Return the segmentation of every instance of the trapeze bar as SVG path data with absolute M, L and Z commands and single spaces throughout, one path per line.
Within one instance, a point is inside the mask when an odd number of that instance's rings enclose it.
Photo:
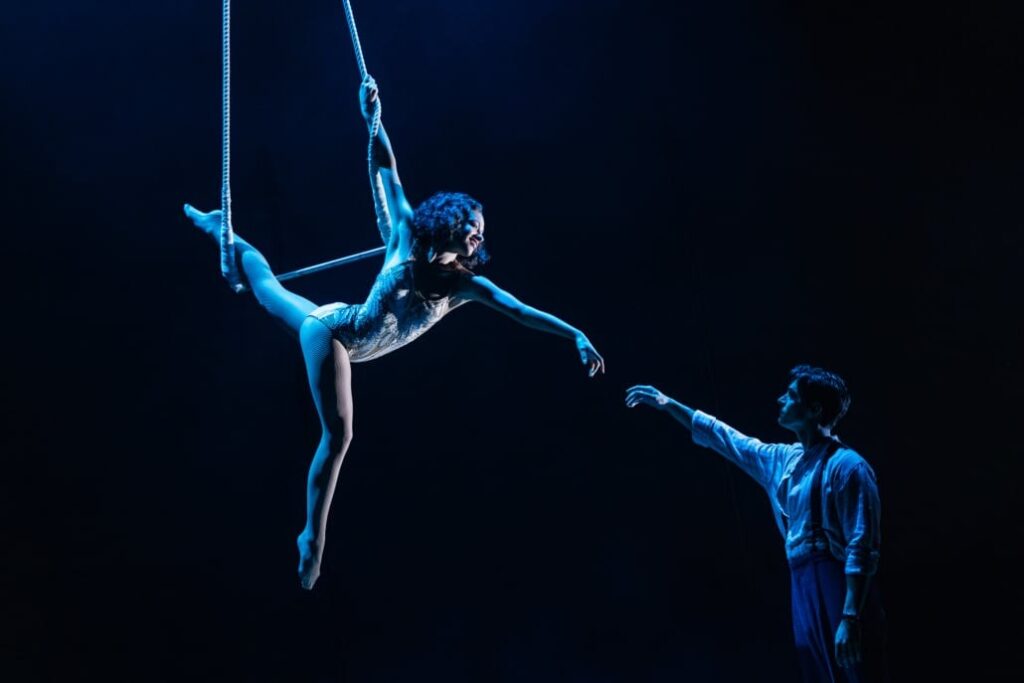
M 386 248 L 382 246 L 329 261 L 293 271 L 276 276 L 279 281 L 284 281 L 305 276 L 311 274 L 353 262 L 370 258 L 385 252 Z

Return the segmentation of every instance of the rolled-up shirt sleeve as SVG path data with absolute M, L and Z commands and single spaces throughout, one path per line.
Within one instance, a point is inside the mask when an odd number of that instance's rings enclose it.
M 872 575 L 877 571 L 880 543 L 880 501 L 874 475 L 870 467 L 862 462 L 852 468 L 842 476 L 835 494 L 836 509 L 846 542 L 846 551 L 845 574 L 855 574 Z
M 784 456 L 788 446 L 783 444 L 766 444 L 755 438 L 749 437 L 711 416 L 698 410 L 694 412 L 692 424 L 692 436 L 694 443 L 714 450 L 738 466 L 765 488 L 772 486 L 778 479 L 784 463 Z

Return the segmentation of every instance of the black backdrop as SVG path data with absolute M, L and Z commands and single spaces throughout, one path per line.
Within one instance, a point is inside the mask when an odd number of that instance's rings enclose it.
M 568 342 L 530 332 L 477 306 L 461 309 L 412 347 L 355 369 L 356 431 L 332 511 L 323 577 L 312 595 L 298 589 L 294 537 L 302 525 L 304 474 L 318 434 L 295 343 L 218 279 L 216 251 L 181 216 L 182 202 L 213 208 L 219 191 L 219 6 L 187 0 L 175 3 L 24 3 L 5 9 L 1 30 L 5 305 L 1 656 L 5 680 L 672 681 L 795 680 L 784 555 L 763 492 L 661 415 L 622 407 L 625 387 L 649 382 L 766 440 L 788 438 L 775 424 L 774 399 L 797 361 L 826 365 L 849 378 L 855 403 L 840 433 L 876 466 L 883 500 L 882 586 L 890 619 L 891 662 L 898 679 L 1016 680 L 1023 670 L 1011 655 L 1021 636 L 1018 413 L 1022 391 L 1019 265 L 1022 252 L 1019 186 L 1023 171 L 1021 10 L 1011 3 L 694 2 L 398 0 L 355 4 L 369 67 L 381 85 L 386 120 L 413 203 L 440 189 L 468 190 L 486 205 L 492 280 L 586 330 L 608 361 L 608 375 L 588 382 Z M 251 3 L 234 7 L 234 225 L 283 270 L 375 246 L 353 61 L 339 2 Z M 295 288 L 317 301 L 362 300 L 378 263 L 369 262 L 301 281 Z

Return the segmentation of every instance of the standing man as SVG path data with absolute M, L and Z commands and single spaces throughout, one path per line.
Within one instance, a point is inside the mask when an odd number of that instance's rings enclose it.
M 879 498 L 873 470 L 859 454 L 838 440 L 832 431 L 851 403 L 844 379 L 823 369 L 801 365 L 791 369 L 786 393 L 779 397 L 779 424 L 797 436 L 797 444 L 768 444 L 742 434 L 713 417 L 675 401 L 652 386 L 634 386 L 627 391 L 626 406 L 648 405 L 666 412 L 690 430 L 695 443 L 713 449 L 754 478 L 767 491 L 779 529 L 783 535 L 791 576 L 791 598 L 794 635 L 804 680 L 810 683 L 887 681 L 883 647 L 883 615 L 876 587 L 871 584 L 879 559 Z

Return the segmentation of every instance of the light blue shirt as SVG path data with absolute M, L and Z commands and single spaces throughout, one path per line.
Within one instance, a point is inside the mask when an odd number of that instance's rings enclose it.
M 827 550 L 844 565 L 846 574 L 873 575 L 877 569 L 880 541 L 880 504 L 874 472 L 867 462 L 852 449 L 842 447 L 828 460 L 822 479 L 822 530 L 828 543 L 814 537 L 810 525 L 810 490 L 815 471 L 821 467 L 822 457 L 805 457 L 802 444 L 767 444 L 743 434 L 705 413 L 695 410 L 691 434 L 695 443 L 715 450 L 756 480 L 768 493 L 777 524 L 784 538 L 787 558 L 791 562 L 807 556 L 814 550 Z

